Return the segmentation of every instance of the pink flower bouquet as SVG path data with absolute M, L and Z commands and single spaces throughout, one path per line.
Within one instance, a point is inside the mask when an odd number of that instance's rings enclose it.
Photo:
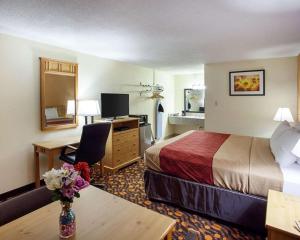
M 44 180 L 48 189 L 53 191 L 53 201 L 59 200 L 63 202 L 68 202 L 72 203 L 74 198 L 75 197 L 79 198 L 80 196 L 79 191 L 89 185 L 90 176 L 89 175 L 89 168 L 87 164 L 81 162 L 74 166 L 66 163 L 59 169 L 53 169 L 47 172 L 43 176 Z

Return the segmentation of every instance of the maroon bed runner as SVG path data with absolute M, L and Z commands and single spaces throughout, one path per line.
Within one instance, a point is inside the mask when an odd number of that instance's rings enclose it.
M 162 148 L 159 155 L 160 159 L 160 166 L 163 172 L 175 176 L 188 180 L 209 184 L 213 185 L 214 181 L 213 180 L 212 164 L 214 155 L 225 141 L 230 135 L 217 133 L 200 131 L 196 131 L 187 136 L 180 139 Z

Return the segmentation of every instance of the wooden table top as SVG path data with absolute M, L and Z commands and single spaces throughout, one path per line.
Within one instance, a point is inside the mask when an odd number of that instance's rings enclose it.
M 300 197 L 295 196 L 288 194 L 272 190 L 269 190 L 268 197 L 267 211 L 266 220 L 266 227 L 270 228 L 284 232 L 290 234 L 294 236 L 300 237 L 300 232 L 295 229 L 295 220 L 300 220 Z
M 81 198 L 75 199 L 72 207 L 76 215 L 76 225 L 77 229 L 75 239 L 82 239 L 97 240 L 101 239 L 110 240 L 155 240 L 163 239 L 176 223 L 174 219 L 168 217 L 130 202 L 92 186 L 81 191 Z M 58 230 L 58 218 L 61 210 L 60 203 L 56 201 L 5 225 L 0 228 L 0 239 L 11 240 L 21 239 L 26 240 L 38 239 L 49 240 L 59 239 Z
M 50 150 L 64 147 L 65 146 L 79 143 L 80 141 L 81 136 L 75 136 L 71 137 L 63 137 L 58 139 L 46 141 L 39 142 L 33 143 L 34 146 L 41 147 Z

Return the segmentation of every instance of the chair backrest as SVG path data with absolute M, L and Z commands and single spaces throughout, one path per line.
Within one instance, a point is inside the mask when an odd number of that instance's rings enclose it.
M 7 200 L 1 203 L 0 204 L 0 226 L 5 224 L 18 218 L 26 214 L 44 206 L 52 202 L 51 197 L 52 199 L 52 194 L 50 190 L 49 190 L 44 186 L 22 194 L 16 197 Z
M 104 123 L 99 123 L 91 124 L 83 126 L 83 130 L 82 133 L 79 147 L 77 151 L 76 156 L 75 163 L 80 162 L 86 162 L 90 165 L 92 165 L 99 161 L 104 157 L 105 153 L 105 149 L 108 136 L 110 131 L 111 123 L 107 122 L 102 122 Z

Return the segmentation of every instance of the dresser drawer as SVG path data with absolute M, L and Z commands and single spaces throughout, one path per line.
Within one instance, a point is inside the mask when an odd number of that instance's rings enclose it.
M 120 165 L 128 160 L 126 158 L 124 155 L 118 154 L 120 155 L 115 155 L 113 158 L 113 165 L 116 166 Z
M 117 144 L 113 145 L 113 154 L 116 153 L 127 153 L 125 152 L 132 151 L 134 148 L 134 150 L 139 148 L 139 142 L 136 140 L 129 140 L 125 143 L 121 144 Z
M 130 160 L 138 157 L 139 155 L 138 151 L 132 151 L 128 153 L 129 157 Z
M 138 129 L 133 129 L 131 130 L 126 131 L 119 133 L 114 133 L 113 140 L 113 145 L 117 145 L 127 143 L 129 141 L 134 140 L 138 140 L 139 136 L 138 137 L 139 132 Z
M 126 152 L 128 153 L 121 154 L 117 154 L 113 157 L 114 163 L 115 166 L 120 165 L 129 161 L 135 158 L 136 157 L 135 154 L 134 154 L 130 152 Z
M 114 163 L 115 165 L 119 165 L 126 162 L 138 157 L 139 155 L 139 150 L 138 145 L 134 145 L 126 148 L 122 148 L 116 149 L 115 150 L 113 153 L 113 157 Z
M 126 138 L 131 139 L 138 139 L 139 135 L 138 137 L 139 133 L 138 129 L 137 129 L 133 131 L 128 133 L 127 135 L 126 133 Z

